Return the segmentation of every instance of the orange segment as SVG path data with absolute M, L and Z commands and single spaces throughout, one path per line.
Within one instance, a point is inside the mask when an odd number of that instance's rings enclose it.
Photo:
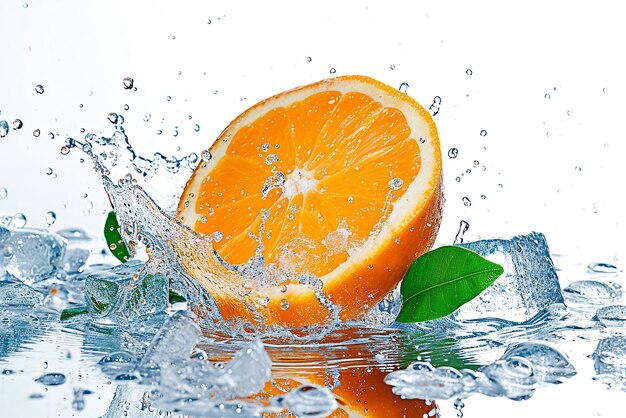
M 198 232 L 215 237 L 214 248 L 223 259 L 232 264 L 242 264 L 254 256 L 261 230 L 265 262 L 273 264 L 294 278 L 311 273 L 322 280 L 324 293 L 340 306 L 343 319 L 357 317 L 391 290 L 401 279 L 413 259 L 431 247 L 439 225 L 442 205 L 441 156 L 436 128 L 429 114 L 409 96 L 368 77 L 346 76 L 326 80 L 279 94 L 255 105 L 237 118 L 227 127 L 211 148 L 212 160 L 200 163 L 187 184 L 179 205 L 178 216 L 181 222 Z M 288 292 L 268 291 L 270 304 L 258 308 L 268 322 L 292 326 L 311 325 L 329 315 L 311 290 L 294 281 L 288 283 Z M 288 299 L 290 308 L 279 307 L 283 299 Z M 217 300 L 229 299 L 229 295 L 213 295 Z

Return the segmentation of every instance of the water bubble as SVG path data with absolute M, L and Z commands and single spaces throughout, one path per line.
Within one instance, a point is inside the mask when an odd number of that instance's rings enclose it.
M 466 233 L 470 226 L 468 222 L 464 220 L 461 220 L 460 223 L 457 233 L 453 242 L 454 245 L 458 244 L 463 243 L 463 235 Z
M 60 153 L 63 155 L 65 155 L 69 154 L 70 150 L 71 149 L 67 146 L 63 146 L 62 148 L 61 146 Z
M 48 211 L 45 217 L 47 225 L 49 226 L 53 225 L 56 221 L 57 217 L 56 213 L 52 211 Z
M 65 375 L 58 373 L 48 373 L 41 376 L 37 379 L 35 381 L 47 386 L 53 386 L 60 385 L 65 383 L 66 379 Z
M 440 96 L 435 96 L 433 99 L 433 103 L 430 105 L 429 110 L 432 116 L 436 116 L 440 110 L 440 106 L 442 102 L 442 100 Z
M 391 66 L 390 64 L 390 69 L 393 70 L 395 70 L 395 66 L 393 63 Z
M 348 203 L 352 204 L 354 201 L 354 197 L 350 196 L 349 196 L 347 200 L 348 202 Z
M 480 132 L 480 136 L 485 137 L 487 135 L 487 131 L 485 130 L 481 130 Z
M 157 132 L 157 135 L 161 135 L 162 134 L 162 130 L 157 130 L 156 134 Z
M 6 188 L 2 187 L 1 189 L 0 187 L 0 199 L 6 199 L 8 195 L 8 190 Z
M 55 137 L 54 133 L 50 132 L 48 134 L 48 138 L 50 139 L 54 139 Z
M 194 126 L 194 130 L 195 132 L 199 132 L 200 130 L 200 126 L 199 124 L 195 124 Z
M 0 138 L 5 138 L 9 131 L 9 126 L 6 120 L 0 120 Z
M 123 79 L 123 83 L 124 89 L 126 89 L 128 90 L 133 88 L 134 83 L 134 79 L 130 77 L 127 77 Z
M 35 129 L 33 132 L 33 136 L 35 137 L 39 137 L 40 135 L 40 129 Z
M 453 147 L 454 148 L 450 148 L 448 152 L 448 157 L 452 159 L 457 158 L 458 154 L 458 149 Z
M 28 6 L 28 3 L 23 3 L 22 7 L 24 8 L 28 8 L 29 4 Z
M 475 167 L 476 167 L 481 163 L 477 160 L 474 160 L 473 165 Z
M 485 200 L 486 199 L 486 195 L 482 194 L 480 196 L 481 200 Z
M 466 71 L 467 76 L 468 75 L 472 75 L 473 73 L 473 71 L 472 70 L 468 68 Z
M 392 190 L 398 190 L 402 187 L 403 183 L 403 180 L 399 178 L 394 178 L 388 182 L 388 187 Z
M 118 122 L 118 115 L 114 112 L 110 112 L 107 116 L 108 120 L 112 123 L 114 124 Z
M 336 73 L 336 69 L 335 68 L 331 68 L 330 70 L 330 74 L 334 74 Z
M 201 153 L 201 159 L 205 162 L 207 162 L 211 160 L 212 159 L 212 155 L 210 151 L 208 150 L 203 150 Z
M 171 99 L 171 96 L 166 96 L 166 99 L 168 102 L 171 101 L 172 97 Z
M 587 266 L 588 271 L 592 273 L 609 274 L 615 274 L 619 272 L 619 268 L 614 265 L 608 263 L 598 262 L 596 263 L 592 263 Z
M 265 143 L 263 144 L 262 144 L 261 148 L 263 152 L 265 152 L 269 151 L 270 147 L 270 144 L 269 143 Z
M 575 166 L 574 170 L 576 173 L 580 173 L 582 169 L 581 168 L 580 166 Z
M 19 119 L 15 119 L 13 122 L 13 128 L 14 130 L 18 130 L 22 128 L 23 126 L 23 122 Z
M 406 94 L 409 87 L 409 84 L 405 82 L 402 82 L 400 85 L 398 90 L 401 92 Z
M 123 110 L 129 110 L 129 105 L 128 104 L 124 104 L 123 108 L 125 109 Z
M 471 202 L 469 198 L 467 197 L 463 197 L 462 199 L 463 205 L 467 207 L 471 206 L 472 203 Z
M 567 112 L 566 112 L 568 116 L 571 116 L 573 112 L 571 111 L 573 110 L 567 110 Z
M 46 175 L 52 175 L 54 171 L 53 170 L 51 167 L 47 167 L 45 171 Z
M 148 114 L 144 116 L 143 119 L 144 122 L 148 122 L 151 118 L 151 114 Z
M 38 84 L 35 88 L 36 93 L 41 94 L 45 93 L 44 92 L 44 87 L 40 84 Z
M 545 99 L 550 99 L 551 98 L 550 94 L 546 93 L 544 96 Z
M 306 58 L 307 62 L 311 62 L 312 60 L 312 56 L 311 58 L 310 56 Z
M 287 310 L 289 307 L 289 302 L 286 298 L 282 298 L 280 302 L 280 308 L 283 310 Z

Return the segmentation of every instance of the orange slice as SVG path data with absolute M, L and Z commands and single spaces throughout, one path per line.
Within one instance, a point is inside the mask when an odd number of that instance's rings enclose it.
M 392 290 L 402 278 L 412 261 L 432 246 L 440 223 L 443 198 L 441 175 L 441 153 L 436 127 L 429 113 L 408 95 L 365 76 L 344 76 L 325 80 L 278 94 L 256 104 L 236 118 L 222 133 L 210 149 L 212 159 L 200 163 L 186 185 L 178 209 L 179 220 L 197 232 L 213 236 L 215 250 L 224 260 L 233 265 L 245 263 L 253 256 L 262 238 L 264 262 L 288 274 L 281 276 L 281 283 L 265 291 L 264 301 L 255 308 L 267 323 L 297 327 L 327 322 L 329 315 L 328 307 L 321 303 L 311 287 L 302 283 L 302 278 L 312 274 L 321 280 L 325 296 L 340 309 L 341 319 L 357 318 Z M 251 316 L 239 294 L 207 285 L 224 317 Z

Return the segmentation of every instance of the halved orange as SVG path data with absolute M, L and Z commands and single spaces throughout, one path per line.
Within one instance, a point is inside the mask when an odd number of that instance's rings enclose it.
M 320 278 L 326 298 L 339 307 L 341 319 L 356 319 L 391 291 L 402 278 L 412 261 L 432 246 L 440 223 L 443 198 L 441 175 L 441 153 L 436 127 L 429 113 L 408 95 L 366 76 L 341 76 L 300 87 L 263 100 L 240 115 L 224 130 L 210 149 L 212 159 L 200 163 L 186 185 L 178 207 L 178 219 L 197 232 L 213 236 L 215 251 L 227 262 L 234 265 L 245 263 L 254 256 L 261 238 L 264 262 L 277 268 L 267 270 L 284 272 L 276 286 L 265 289 L 255 308 L 267 323 L 298 327 L 326 322 L 329 316 L 328 305 L 321 302 L 305 278 L 314 276 Z M 225 318 L 250 317 L 249 302 L 241 300 L 241 295 L 207 285 Z

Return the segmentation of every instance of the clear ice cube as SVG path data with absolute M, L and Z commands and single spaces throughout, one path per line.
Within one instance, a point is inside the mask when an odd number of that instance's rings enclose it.
M 3 253 L 11 252 L 11 259 L 6 268 L 8 272 L 22 281 L 29 284 L 48 278 L 55 276 L 58 272 L 60 263 L 64 255 L 67 243 L 65 239 L 56 234 L 44 230 L 32 229 L 18 229 L 11 231 L 10 239 L 1 244 Z
M 492 261 L 502 265 L 504 272 L 491 286 L 477 297 L 460 308 L 454 313 L 457 319 L 464 320 L 486 318 L 498 318 L 515 322 L 524 322 L 531 318 L 550 305 L 564 302 L 559 282 L 544 234 L 532 232 L 527 235 L 516 236 L 509 239 L 495 239 L 472 242 L 457 245 L 473 251 Z
M 97 272 L 87 273 L 85 281 L 85 301 L 88 309 L 91 314 L 98 317 L 106 317 L 113 320 L 134 320 L 146 314 L 154 314 L 167 309 L 169 286 L 167 278 L 159 273 L 149 274 L 143 270 L 143 264 L 139 262 L 129 262 L 119 266 Z
M 8 306 L 31 307 L 36 306 L 41 304 L 44 296 L 36 290 L 25 284 L 20 282 L 0 281 L 0 306 L 6 307 Z

